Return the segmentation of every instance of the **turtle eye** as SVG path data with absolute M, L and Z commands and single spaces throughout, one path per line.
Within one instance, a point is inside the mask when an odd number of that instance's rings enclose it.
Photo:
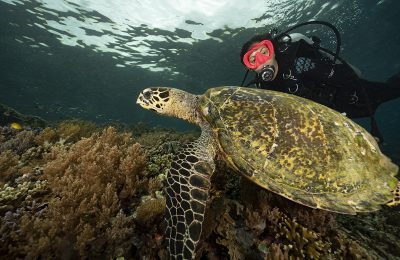
M 149 90 L 145 91 L 143 93 L 144 98 L 148 100 L 149 99 L 151 98 L 152 94 L 153 93 Z

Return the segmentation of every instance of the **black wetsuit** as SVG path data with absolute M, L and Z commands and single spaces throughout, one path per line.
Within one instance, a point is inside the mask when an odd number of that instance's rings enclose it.
M 372 82 L 359 78 L 358 76 L 350 66 L 339 61 L 332 67 L 334 57 L 307 43 L 304 39 L 295 42 L 280 44 L 275 49 L 275 53 L 278 64 L 278 73 L 275 79 L 270 82 L 260 82 L 256 84 L 259 88 L 270 89 L 293 94 L 306 98 L 325 105 L 340 112 L 345 112 L 348 117 L 353 118 L 365 117 L 373 115 L 377 107 L 382 103 L 400 96 L 400 88 L 398 79 L 390 84 L 386 83 Z

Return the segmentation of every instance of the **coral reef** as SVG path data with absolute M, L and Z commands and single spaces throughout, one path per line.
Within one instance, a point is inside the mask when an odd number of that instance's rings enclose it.
M 14 179 L 17 174 L 16 169 L 17 164 L 18 166 L 19 157 L 18 155 L 8 150 L 5 151 L 1 152 L 0 153 L 0 185 L 3 185 L 10 181 Z
M 166 171 L 169 167 L 174 153 L 180 148 L 181 144 L 197 138 L 198 132 L 180 133 L 172 130 L 153 128 L 142 125 L 130 127 L 109 127 L 101 128 L 91 123 L 73 120 L 44 128 L 15 130 L 6 126 L 0 129 L 0 255 L 6 259 L 72 258 L 145 259 L 168 259 L 164 237 L 165 224 L 163 219 L 165 204 L 164 189 Z M 304 207 L 265 190 L 229 170 L 224 163 L 219 163 L 212 180 L 211 198 L 207 208 L 202 236 L 196 258 L 209 259 L 400 259 L 400 211 L 386 208 L 378 212 L 353 216 L 344 216 Z
M 24 153 L 28 149 L 34 145 L 35 134 L 33 130 L 18 130 L 7 127 L 0 127 L 0 153 L 4 152 L 8 150 L 12 150 L 16 154 L 20 155 Z
M 84 137 L 89 137 L 90 135 L 98 130 L 97 126 L 93 123 L 85 121 L 77 120 L 69 120 L 61 122 L 53 128 L 54 127 L 48 127 L 44 129 L 36 136 L 35 141 L 38 145 L 43 145 L 47 143 L 53 143 L 58 141 L 61 142 L 75 142 Z
M 41 144 L 55 142 L 50 148 L 42 149 L 40 165 L 39 175 L 26 173 L 25 181 L 18 185 L 18 178 L 8 178 L 3 181 L 15 183 L 15 187 L 4 184 L 0 192 L 1 210 L 4 214 L 1 227 L 3 232 L 1 253 L 10 257 L 40 258 L 65 257 L 65 252 L 71 254 L 66 257 L 85 257 L 94 258 L 102 256 L 116 257 L 124 255 L 132 246 L 128 239 L 133 235 L 134 224 L 130 207 L 135 204 L 139 193 L 144 189 L 142 184 L 146 182 L 147 178 L 141 175 L 146 165 L 146 155 L 139 144 L 133 141 L 129 134 L 119 134 L 112 128 L 105 129 L 100 133 L 95 133 L 87 138 L 82 138 L 74 143 L 78 136 L 84 135 L 87 131 L 82 131 L 81 124 L 74 126 L 68 122 L 55 129 L 47 129 L 35 137 L 40 140 L 50 132 L 58 133 L 59 138 L 52 137 Z M 6 152 L 4 158 L 13 158 L 7 166 L 7 172 L 20 172 L 22 168 L 15 162 L 18 158 L 13 149 Z M 45 205 L 38 215 L 36 210 L 31 209 L 36 207 L 37 201 Z M 58 142 L 64 138 L 71 141 L 68 145 L 65 141 Z M 32 158 L 29 156 L 21 156 L 21 158 Z M 14 138 L 22 138 L 19 134 Z M 61 133 L 73 133 L 65 135 Z
M 395 210 L 386 207 L 378 212 L 374 212 L 369 214 L 361 214 L 357 216 L 338 216 L 337 220 L 345 234 L 350 238 L 366 248 L 370 248 L 370 250 L 376 252 L 374 255 L 378 258 L 393 259 L 400 258 L 400 245 L 399 241 L 400 227 L 400 214 L 399 209 Z
M 348 236 L 341 224 L 336 221 L 337 215 L 324 211 L 314 210 L 292 202 L 270 192 L 260 189 L 253 183 L 239 177 L 221 167 L 213 178 L 214 184 L 217 180 L 219 185 L 214 185 L 211 194 L 211 202 L 206 214 L 202 242 L 199 246 L 198 254 L 208 259 L 378 259 L 389 255 L 389 259 L 400 256 L 400 251 L 393 255 L 383 254 L 378 251 L 367 250 L 373 242 L 365 243 L 356 238 Z M 398 233 L 393 230 L 391 234 L 386 237 L 398 245 Z M 224 187 L 228 187 L 232 192 L 232 183 L 238 183 L 237 190 L 231 193 L 227 193 Z M 388 250 L 385 252 L 397 250 L 395 245 L 387 244 L 393 246 L 395 250 Z M 376 224 L 369 222 L 368 228 Z M 341 216 L 345 219 L 351 218 L 348 216 Z M 238 177 L 237 181 L 231 180 Z M 400 216 L 398 212 L 393 214 Z
M 39 181 L 33 182 L 24 182 L 19 184 L 15 187 L 11 187 L 6 184 L 0 189 L 0 213 L 4 214 L 5 212 L 14 210 L 21 207 L 25 207 L 30 206 L 31 202 L 36 198 L 48 193 L 48 188 L 47 181 Z
M 163 244 L 163 216 L 165 205 L 163 193 L 165 171 L 169 166 L 172 155 L 180 145 L 179 141 L 193 139 L 192 134 L 182 135 L 170 130 L 154 130 L 137 134 L 133 137 L 130 133 L 118 133 L 116 129 L 111 127 L 100 129 L 91 123 L 74 120 L 70 120 L 42 130 L 17 130 L 7 127 L 0 128 L 1 151 L 0 158 L 0 167 L 1 239 L 0 254 L 9 258 L 96 258 L 100 257 L 115 258 L 120 257 L 135 258 L 167 256 Z

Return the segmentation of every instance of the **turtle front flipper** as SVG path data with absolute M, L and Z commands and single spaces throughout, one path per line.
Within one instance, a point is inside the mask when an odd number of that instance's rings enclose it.
M 167 181 L 168 185 L 166 189 L 167 198 L 166 201 L 166 220 L 167 224 L 166 235 L 167 244 L 170 256 L 170 259 L 193 259 L 196 245 L 200 238 L 206 205 L 208 199 L 210 186 L 210 178 L 215 169 L 214 159 L 215 153 L 206 142 L 209 138 L 204 138 L 204 131 L 202 135 L 196 142 L 185 145 L 175 156 L 170 169 L 167 174 Z

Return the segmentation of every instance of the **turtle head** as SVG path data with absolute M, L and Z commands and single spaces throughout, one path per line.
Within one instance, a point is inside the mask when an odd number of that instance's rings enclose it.
M 198 106 L 198 96 L 189 93 L 178 89 L 162 87 L 153 87 L 144 89 L 139 95 L 136 103 L 146 109 L 156 112 L 160 114 L 177 117 L 188 121 L 194 123 L 198 123 L 196 109 Z
M 153 88 L 147 88 L 142 91 L 139 95 L 136 103 L 143 107 L 143 108 L 154 111 L 161 114 L 165 114 L 167 110 L 168 106 L 170 106 L 171 100 L 170 95 L 171 89 L 167 88 L 155 87 Z

